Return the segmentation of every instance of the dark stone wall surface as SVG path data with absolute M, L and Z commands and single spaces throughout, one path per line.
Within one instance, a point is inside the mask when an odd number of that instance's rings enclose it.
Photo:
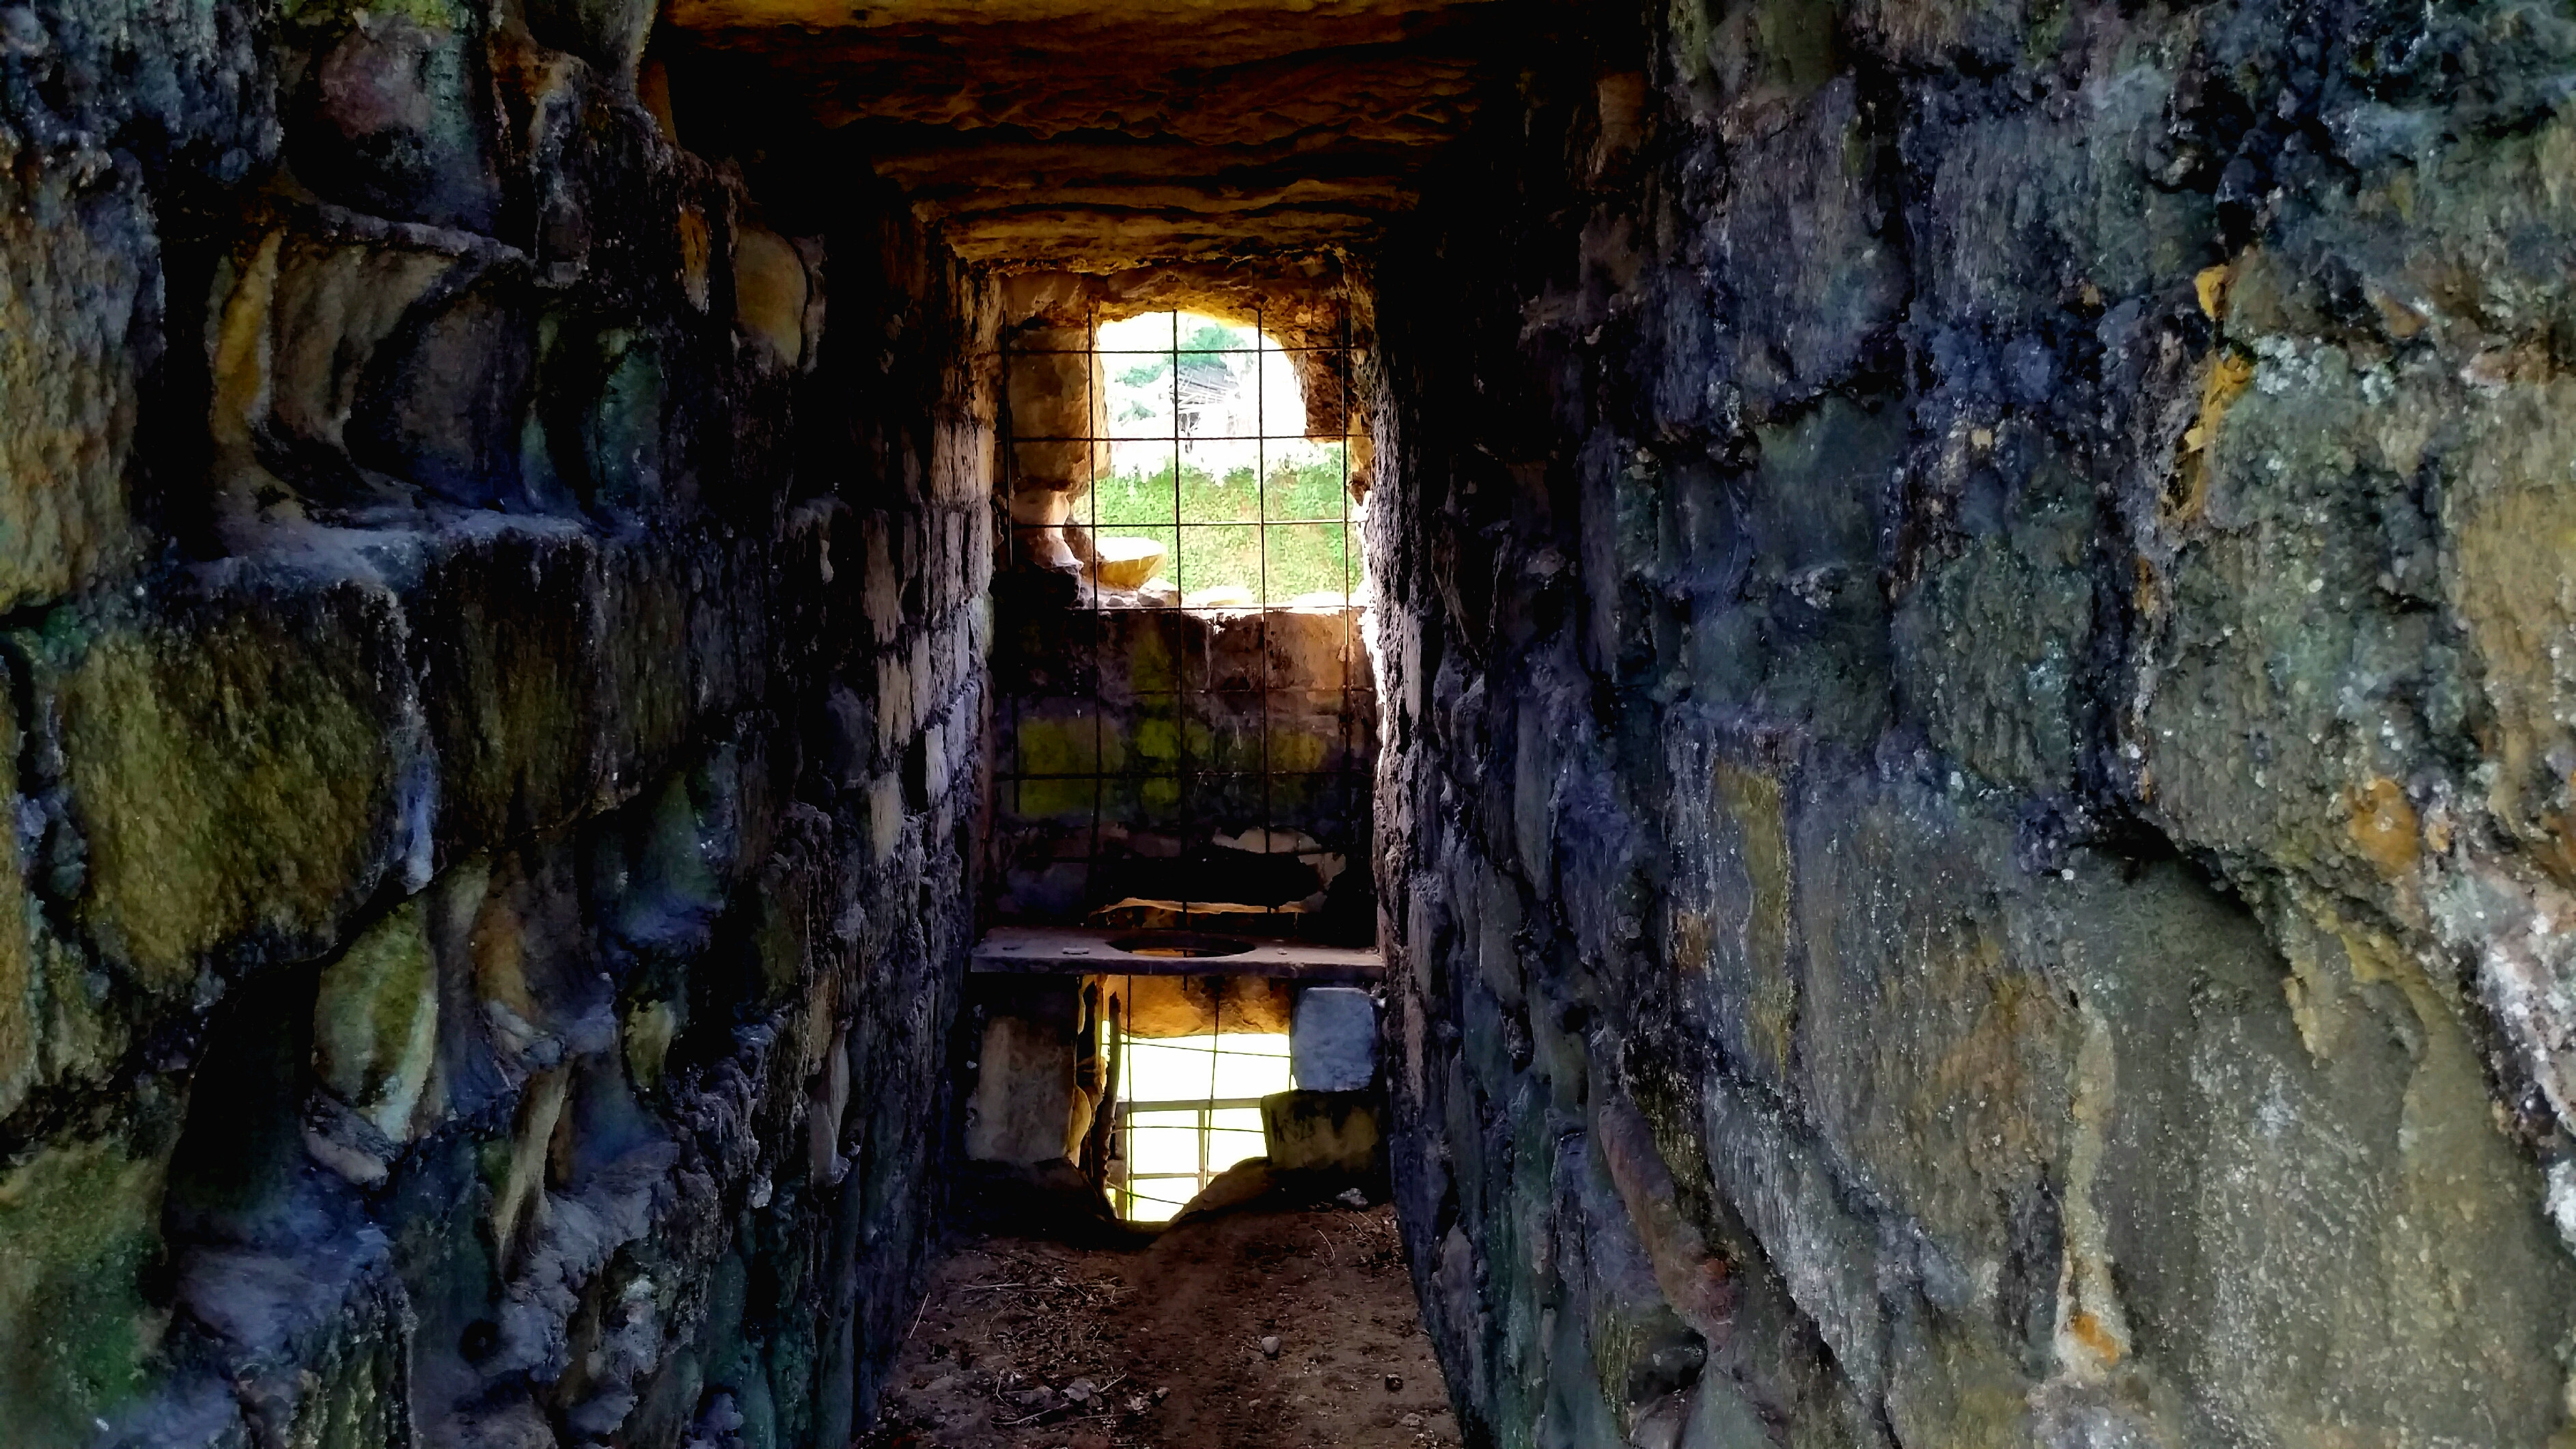
M 1371 522 L 1386 738 L 1379 786 L 1397 1180 L 1415 1273 L 1474 1444 L 2564 1446 L 2576 1221 L 2571 934 L 2576 922 L 2576 391 L 2576 26 L 2563 6 L 2483 0 L 2102 4 L 2079 0 L 1680 0 L 1669 6 L 1533 6 L 1517 88 L 1488 100 L 1473 146 L 1377 262 L 1382 484 Z
M 990 524 L 991 387 L 965 361 L 990 349 L 991 297 L 862 175 L 767 210 L 741 171 L 684 149 L 640 54 L 650 6 L 41 1 L 0 5 L 0 970 L 0 1443 L 51 1446 L 845 1446 L 912 1311 L 973 899 Z

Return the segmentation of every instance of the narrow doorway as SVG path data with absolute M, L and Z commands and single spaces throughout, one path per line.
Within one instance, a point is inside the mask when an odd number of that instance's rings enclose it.
M 1353 400 L 1365 356 L 1346 309 L 1168 308 L 1036 315 L 1009 331 L 997 361 L 1000 449 L 990 695 L 994 729 L 984 915 L 966 1002 L 964 1197 L 969 1205 L 882 1407 L 888 1442 L 1046 1449 L 1070 1443 L 1448 1446 L 1458 1439 L 1414 1301 L 1390 1201 L 1377 1044 L 1382 972 L 1371 865 L 1378 712 L 1361 544 L 1370 449 Z

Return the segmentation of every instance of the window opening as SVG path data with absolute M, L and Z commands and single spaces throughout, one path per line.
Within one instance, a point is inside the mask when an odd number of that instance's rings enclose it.
M 1261 1099 L 1291 1088 L 1290 1038 L 1285 1034 L 1226 1030 L 1220 989 L 1210 1034 L 1151 1039 L 1118 1034 L 1111 1053 L 1120 1063 L 1114 1090 L 1116 1150 L 1108 1164 L 1107 1183 L 1113 1205 L 1121 1218 L 1138 1223 L 1166 1223 L 1225 1170 L 1265 1153 Z M 1109 1030 L 1120 1033 L 1122 1017 L 1112 1012 Z
M 1085 432 L 1015 429 L 1011 459 L 1020 466 L 1041 449 L 1079 447 L 1088 472 L 1087 499 L 1077 517 L 1089 543 L 1087 605 L 1100 609 L 1346 607 L 1364 592 L 1364 577 L 1353 535 L 1366 510 L 1351 499 L 1348 321 L 1341 318 L 1329 343 L 1287 345 L 1266 333 L 1259 317 L 1247 327 L 1184 311 L 1087 324 L 1082 349 L 1018 346 L 1005 356 L 1034 366 L 1080 354 L 1090 365 L 1073 369 L 1099 394 L 1083 412 L 1094 421 Z M 1321 400 L 1341 423 L 1328 435 L 1309 431 L 1309 379 L 1319 377 L 1339 396 Z M 1015 560 L 1051 545 L 1032 538 L 1052 525 L 1018 520 Z
M 1012 744 L 995 769 L 1015 861 L 1001 870 L 1004 920 L 1089 918 L 1115 925 L 1360 938 L 1373 929 L 1374 903 L 1363 905 L 1376 706 L 1358 620 L 1368 595 L 1357 538 L 1365 509 L 1352 498 L 1353 341 L 1346 307 L 1319 328 L 1306 316 L 1283 341 L 1257 311 L 1248 325 L 1176 310 L 1033 334 L 1005 347 L 1003 504 L 1012 572 L 1032 566 L 1072 575 L 1082 628 L 1062 632 L 1063 657 L 1028 660 L 1030 670 L 1074 687 L 1061 695 L 1003 688 Z

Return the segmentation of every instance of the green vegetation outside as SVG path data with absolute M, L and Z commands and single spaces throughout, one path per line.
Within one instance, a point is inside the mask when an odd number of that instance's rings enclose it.
M 1358 583 L 1345 524 L 1343 443 L 1298 448 L 1302 456 L 1272 460 L 1266 488 L 1256 487 L 1254 468 L 1240 466 L 1218 476 L 1185 458 L 1180 462 L 1177 515 L 1173 463 L 1154 472 L 1126 471 L 1101 479 L 1095 487 L 1090 520 L 1102 535 L 1151 538 L 1166 546 L 1166 561 L 1158 575 L 1191 596 L 1219 587 L 1241 588 L 1260 603 L 1283 604 L 1303 594 L 1350 592 Z M 1268 523 L 1265 561 L 1263 520 L 1266 502 Z

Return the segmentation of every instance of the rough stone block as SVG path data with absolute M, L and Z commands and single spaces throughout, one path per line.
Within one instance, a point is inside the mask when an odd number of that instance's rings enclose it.
M 799 368 L 806 356 L 805 322 L 811 284 L 802 256 L 793 242 L 765 228 L 747 224 L 737 228 L 733 261 L 737 322 L 742 331 L 764 349 L 771 366 L 783 369 Z M 650 6 L 636 6 L 649 15 Z
M 880 776 L 868 784 L 865 794 L 870 848 L 873 860 L 883 861 L 891 858 L 900 842 L 906 822 L 903 781 L 899 774 Z
M 2084 530 L 2090 513 L 2063 506 L 2037 518 L 2017 519 L 1970 543 L 1958 557 L 1938 563 L 1900 607 L 1893 625 L 1900 686 L 1946 753 L 1987 780 L 2041 792 L 2066 789 L 2074 767 L 2075 743 L 2069 710 L 2079 662 L 2075 648 L 2091 628 L 2092 582 L 2082 571 Z
M 971 1160 L 1027 1166 L 1068 1156 L 1077 1102 L 1075 1042 L 1067 1022 L 1039 1021 L 999 1014 L 988 1020 L 979 1050 L 976 1087 L 968 1109 L 965 1152 Z
M 2156 185 L 2142 165 L 2103 164 L 2106 159 L 2139 156 L 2162 138 L 2174 99 L 2174 76 L 2143 64 L 2100 86 L 2091 105 L 2062 113 L 2031 107 L 1991 118 L 1960 116 L 1941 127 L 1938 153 L 1926 155 L 1938 220 L 1923 263 L 1926 280 L 1946 319 L 2042 312 L 2061 288 L 2088 283 L 2106 297 L 2149 295 L 2187 281 L 2208 262 L 2207 240 L 2214 223 L 2210 196 L 2203 190 Z
M 180 1271 L 176 1294 L 185 1310 L 211 1333 L 238 1366 L 232 1385 L 250 1429 L 248 1443 L 305 1443 L 321 1449 L 416 1443 L 409 1386 L 415 1314 L 382 1235 L 349 1235 L 302 1255 L 256 1246 L 208 1248 L 194 1253 Z
M 913 695 L 915 676 L 907 666 L 908 655 L 903 651 L 888 651 L 876 663 L 876 706 L 878 721 L 878 747 L 881 753 L 891 755 L 903 746 L 913 725 L 915 713 Z
M 671 768 L 697 726 L 734 708 L 763 687 L 764 629 L 756 607 L 743 607 L 760 595 L 748 574 L 760 567 L 738 555 L 708 547 L 673 549 L 645 540 L 624 540 L 600 552 L 596 663 L 603 774 L 631 789 Z
M 377 492 L 349 458 L 350 426 L 368 366 L 430 288 L 461 271 L 470 276 L 477 263 L 454 248 L 393 245 L 299 218 L 296 224 L 273 227 L 218 272 L 219 297 L 209 339 L 214 375 L 209 422 L 221 484 L 237 494 L 236 508 L 250 509 L 263 489 L 290 488 L 312 505 L 343 506 L 366 502 Z
M 0 338 L 0 414 L 10 421 L 0 432 L 0 610 L 12 611 L 61 596 L 135 555 L 127 520 L 127 470 L 134 447 L 139 359 L 128 351 L 140 302 L 157 257 L 143 200 L 122 178 L 84 194 L 64 177 L 38 168 L 29 181 L 0 181 Z
M 521 464 L 537 364 L 535 299 L 517 267 L 497 267 L 461 295 L 443 299 L 411 319 L 373 362 L 369 387 L 349 421 L 350 458 L 357 466 L 410 482 L 434 498 L 465 507 L 526 508 L 532 503 Z
M 314 1020 L 315 1070 L 321 1081 L 393 1143 L 407 1141 L 435 1060 L 439 1014 L 438 973 L 424 929 L 422 903 L 414 897 L 358 938 L 321 976 Z
M 617 703 L 594 653 L 606 610 L 597 548 L 570 531 L 508 531 L 468 542 L 425 560 L 418 584 L 407 590 L 407 611 L 422 642 L 422 700 L 440 766 L 439 828 L 442 838 L 469 850 L 521 833 L 558 828 L 590 807 L 605 781 L 597 773 L 602 744 L 620 731 L 611 711 Z
M 1319 1091 L 1302 1089 L 1263 1097 L 1261 1105 L 1266 1154 L 1273 1171 L 1323 1174 L 1365 1180 L 1376 1179 L 1385 1158 L 1378 1096 L 1368 1091 Z
M 1301 1090 L 1342 1093 L 1363 1090 L 1372 1085 L 1376 1077 L 1378 1036 L 1375 1004 L 1367 990 L 1351 987 L 1308 987 L 1298 994 L 1291 1031 L 1292 1074 Z
M 1239 976 L 1208 977 L 1138 976 L 1108 978 L 1124 1012 L 1124 1028 L 1131 1037 L 1158 1038 L 1201 1035 L 1218 1031 L 1256 1033 L 1289 1033 L 1293 1014 L 1293 988 L 1274 978 Z
M 327 198 L 372 215 L 488 233 L 498 221 L 503 189 L 496 164 L 491 75 L 481 60 L 485 42 L 480 13 L 446 0 L 420 0 L 406 9 L 376 11 L 361 7 L 316 7 L 302 17 L 318 34 L 308 83 L 286 108 L 286 150 L 299 178 Z
M 846 789 L 859 788 L 864 782 L 864 771 L 874 757 L 875 728 L 872 713 L 866 703 L 853 691 L 845 687 L 833 689 L 823 702 L 822 747 L 824 765 L 835 783 Z
M 686 378 L 675 379 L 662 347 L 650 333 L 623 327 L 605 327 L 586 338 L 559 339 L 546 356 L 539 383 L 547 405 L 552 412 L 546 453 L 536 461 L 551 469 L 590 506 L 619 510 L 643 510 L 667 499 L 680 481 L 675 463 L 679 445 L 670 435 L 673 392 Z
M 1009 356 L 1004 382 L 1017 436 L 1053 439 L 1106 439 L 1109 435 L 1107 366 L 1101 355 L 1090 353 L 1088 329 L 1054 329 L 1024 333 Z M 1010 504 L 1014 523 L 1053 530 L 1072 515 L 1075 501 L 1088 495 L 1092 480 L 1113 471 L 1108 443 L 1045 441 L 1014 444 L 1017 491 Z
M 289 951 L 310 950 L 335 938 L 339 924 L 394 869 L 426 871 L 426 800 L 405 801 L 427 783 L 402 746 L 401 712 L 408 689 L 394 614 L 383 595 L 287 577 L 260 581 L 231 576 L 248 586 L 213 597 L 180 593 L 149 613 L 119 610 L 61 624 L 32 642 L 39 694 L 58 715 L 74 817 L 88 846 L 88 871 L 81 916 L 107 951 L 149 986 L 168 990 L 193 979 L 200 957 L 222 944 L 256 938 Z
M 453 1108 L 461 1113 L 480 1109 L 482 1093 L 515 1089 L 568 1050 L 599 1052 L 613 1033 L 614 983 L 598 971 L 584 927 L 576 854 L 569 842 L 556 841 L 451 868 L 430 889 L 444 909 L 431 920 L 433 945 L 441 952 L 442 969 L 466 980 L 479 1034 L 477 1057 L 489 1063 L 490 1081 L 483 1071 L 451 1071 L 446 1087 Z
M 1754 406 L 1766 409 L 1811 396 L 1847 374 L 1858 363 L 1870 335 L 1898 313 L 1907 294 L 1904 260 L 1894 249 L 1870 243 L 1886 222 L 1884 203 L 1865 172 L 1844 160 L 1863 139 L 1858 88 L 1850 78 L 1837 78 L 1808 99 L 1792 123 L 1751 145 L 1742 187 L 1716 221 L 1712 244 L 1732 295 L 1717 314 L 1725 333 L 1718 341 L 1730 375 Z M 1776 241 L 1794 227 L 1808 244 L 1783 247 Z

